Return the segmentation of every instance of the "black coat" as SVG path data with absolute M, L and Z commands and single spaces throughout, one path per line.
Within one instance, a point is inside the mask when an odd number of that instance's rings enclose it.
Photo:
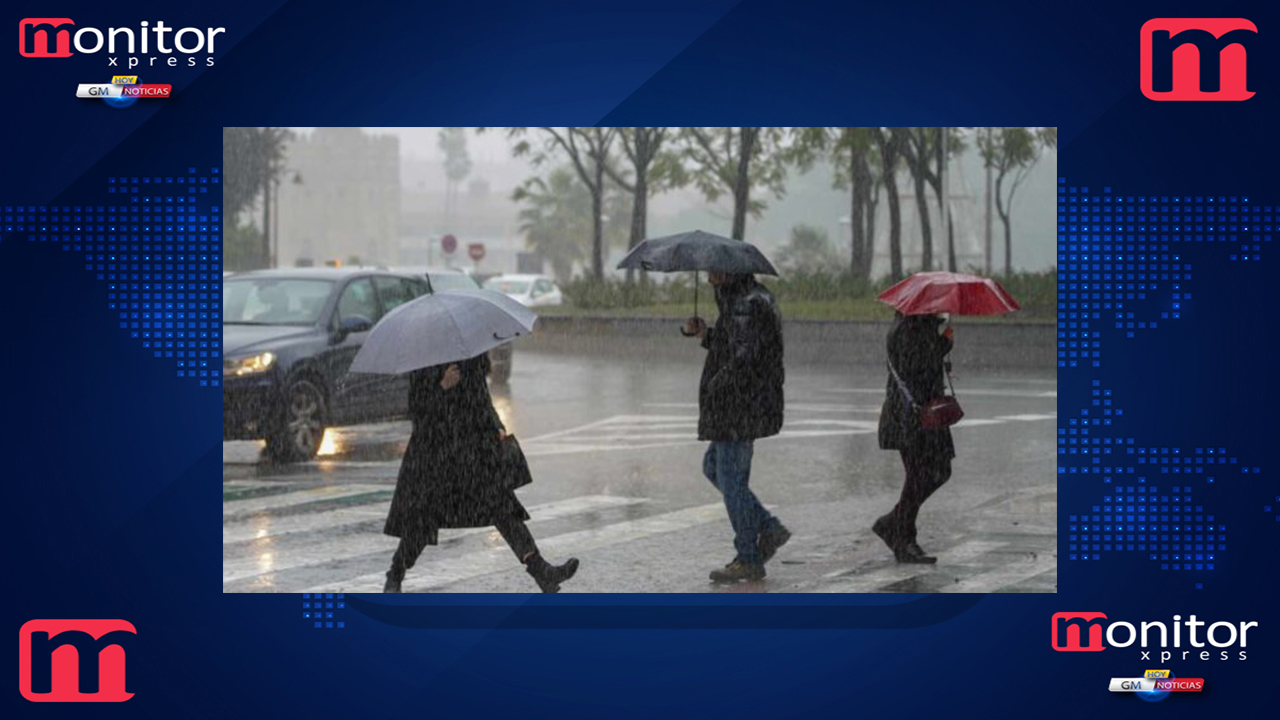
M 435 545 L 439 528 L 489 527 L 503 519 L 530 519 L 512 491 L 499 482 L 498 464 L 499 432 L 504 428 L 493 407 L 486 380 L 489 361 L 485 355 L 457 363 L 462 379 L 448 391 L 439 387 L 446 365 L 417 370 L 410 375 L 409 410 L 414 427 L 400 469 L 384 533 L 398 537 L 412 537 Z
M 888 358 L 917 404 L 922 405 L 944 393 L 945 358 L 952 348 L 952 341 L 937 332 L 941 319 L 933 315 L 903 316 L 895 319 L 887 338 Z M 882 449 L 904 451 L 920 455 L 928 459 L 948 459 L 956 456 L 949 428 L 927 430 L 920 427 L 918 412 L 912 408 L 894 377 L 890 372 L 887 380 L 886 397 L 879 419 L 879 444 Z
M 750 276 L 742 276 L 716 288 L 719 316 L 714 327 L 707 330 L 702 346 L 708 350 L 700 383 L 698 437 L 702 440 L 745 440 L 777 435 L 783 423 L 783 386 L 785 378 L 780 311 L 772 294 Z

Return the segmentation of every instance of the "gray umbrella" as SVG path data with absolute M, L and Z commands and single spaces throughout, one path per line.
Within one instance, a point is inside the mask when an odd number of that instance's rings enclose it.
M 777 275 L 777 271 L 757 247 L 745 242 L 696 230 L 664 237 L 647 239 L 631 250 L 618 265 L 618 269 L 635 269 L 660 272 L 687 271 L 715 271 L 734 274 L 758 274 Z
M 697 316 L 698 271 L 712 271 L 734 274 L 758 274 L 777 275 L 777 271 L 759 249 L 747 242 L 716 235 L 699 230 L 644 240 L 629 252 L 618 265 L 618 269 L 635 269 L 660 272 L 695 271 L 694 309 Z
M 476 356 L 517 337 L 531 332 L 537 317 L 533 312 L 505 294 L 483 289 L 460 289 L 443 291 L 421 297 L 398 307 L 381 320 L 368 335 L 350 368 L 353 373 L 399 374 L 422 368 L 455 362 Z

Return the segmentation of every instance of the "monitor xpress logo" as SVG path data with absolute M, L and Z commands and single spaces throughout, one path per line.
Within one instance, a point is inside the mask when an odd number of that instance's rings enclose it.
M 1140 33 L 1140 84 L 1143 94 L 1149 99 L 1159 101 L 1241 101 L 1252 97 L 1257 84 L 1253 69 L 1257 63 L 1249 64 L 1246 47 L 1257 37 L 1257 28 L 1251 21 L 1240 18 L 1157 18 L 1144 23 Z
M 1108 616 L 1099 612 L 1088 612 L 1086 613 L 1057 613 L 1053 615 L 1052 638 L 1052 645 L 1055 650 L 1066 652 L 1087 651 L 1100 651 L 1105 649 L 1102 642 L 1103 625 L 1092 621 L 1100 619 L 1105 620 Z
M 136 640 L 136 628 L 126 620 L 31 620 L 21 627 L 19 637 L 19 671 L 20 691 L 23 697 L 34 702 L 122 702 L 133 697 L 132 685 L 126 673 L 126 649 Z
M 1098 652 L 1109 648 L 1127 648 L 1137 646 L 1143 660 L 1168 661 L 1172 659 L 1229 660 L 1232 654 L 1226 648 L 1239 647 L 1236 658 L 1247 661 L 1248 630 L 1259 627 L 1259 622 L 1220 622 L 1208 623 L 1198 620 L 1194 613 L 1184 620 L 1181 615 L 1173 615 L 1171 624 L 1161 621 L 1134 623 L 1119 621 L 1104 625 L 1107 615 L 1100 612 L 1059 612 L 1052 615 L 1051 646 L 1057 652 Z M 1184 639 L 1189 649 L 1184 649 Z
M 164 21 L 156 21 L 153 27 L 149 21 L 141 21 L 137 28 L 110 28 L 103 30 L 92 27 L 80 27 L 70 18 L 23 18 L 19 24 L 19 55 L 30 58 L 69 58 L 76 54 L 93 55 L 105 52 L 108 67 L 156 67 L 158 61 L 162 67 L 196 66 L 199 54 L 203 53 L 205 66 L 214 66 L 215 36 L 225 33 L 225 28 L 167 27 Z

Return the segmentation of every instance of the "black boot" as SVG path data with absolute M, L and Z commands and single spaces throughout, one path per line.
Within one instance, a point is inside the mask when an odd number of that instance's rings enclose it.
M 897 538 L 893 528 L 892 519 L 889 513 L 877 519 L 873 525 L 873 531 L 886 545 L 893 552 L 897 553 L 896 546 Z
M 544 593 L 554 593 L 559 592 L 561 583 L 573 577 L 579 566 L 579 561 L 575 558 L 571 558 L 561 565 L 552 565 L 544 560 L 537 552 L 524 559 L 526 570 L 533 578 Z
M 767 563 L 783 545 L 787 543 L 791 537 L 790 531 L 779 522 L 775 527 L 759 534 L 757 542 L 762 558 L 762 563 Z
M 923 550 L 913 542 L 907 542 L 894 549 L 895 558 L 899 563 L 914 564 L 932 564 L 937 562 L 937 557 L 924 554 Z
M 937 557 L 929 555 L 920 547 L 914 539 L 905 543 L 905 550 L 912 559 L 907 562 L 927 564 L 937 563 Z
M 386 580 L 383 591 L 385 593 L 402 593 L 401 586 L 404 575 L 403 569 L 398 572 L 394 568 L 386 572 Z
M 717 584 L 731 584 L 743 581 L 760 581 L 766 577 L 766 571 L 763 563 L 745 563 L 737 558 L 723 568 L 711 571 L 710 580 Z

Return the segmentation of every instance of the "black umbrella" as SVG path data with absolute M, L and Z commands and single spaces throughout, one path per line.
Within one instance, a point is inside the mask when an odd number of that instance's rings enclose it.
M 695 271 L 695 316 L 697 315 L 698 271 L 713 271 L 731 274 L 758 274 L 777 275 L 777 271 L 759 249 L 746 242 L 695 230 L 669 236 L 644 240 L 629 252 L 618 265 L 618 269 L 635 269 L 658 272 Z

